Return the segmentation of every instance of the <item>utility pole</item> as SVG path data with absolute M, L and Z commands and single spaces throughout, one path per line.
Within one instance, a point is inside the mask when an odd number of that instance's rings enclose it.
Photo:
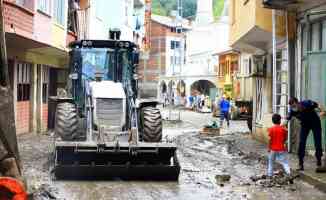
M 181 39 L 179 43 L 179 56 L 178 58 L 180 62 L 178 62 L 179 66 L 179 81 L 178 79 L 179 85 L 179 89 L 180 101 L 181 103 L 182 91 L 182 77 L 181 79 L 182 74 L 183 56 L 183 49 L 182 51 L 183 45 L 183 28 L 182 24 L 183 20 L 183 9 L 182 0 L 178 0 L 178 10 L 177 23 L 179 31 L 180 31 Z M 181 113 L 179 109 L 178 115 L 178 119 L 180 122 L 181 118 Z M 178 85 L 177 86 L 178 88 Z

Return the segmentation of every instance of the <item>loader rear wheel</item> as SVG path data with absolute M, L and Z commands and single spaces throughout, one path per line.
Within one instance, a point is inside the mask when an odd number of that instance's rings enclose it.
M 55 120 L 55 133 L 60 136 L 63 141 L 72 141 L 77 139 L 78 135 L 78 122 L 77 111 L 75 105 L 71 103 L 65 102 L 63 103 L 59 103 L 57 106 Z
M 154 107 L 144 107 L 142 110 L 141 115 L 142 113 L 142 131 L 143 133 L 142 138 L 144 142 L 161 142 L 162 140 L 162 119 L 161 114 L 159 109 Z

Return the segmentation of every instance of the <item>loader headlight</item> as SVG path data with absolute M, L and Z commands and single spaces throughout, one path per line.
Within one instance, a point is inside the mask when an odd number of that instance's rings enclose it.
M 126 42 L 125 45 L 126 48 L 129 48 L 130 47 L 130 43 L 128 42 Z
M 139 78 L 140 77 L 136 74 L 133 75 L 134 80 L 138 80 Z
M 92 46 L 92 41 L 83 41 L 82 44 L 82 46 Z
M 119 47 L 122 48 L 124 47 L 124 43 L 123 42 L 119 42 Z

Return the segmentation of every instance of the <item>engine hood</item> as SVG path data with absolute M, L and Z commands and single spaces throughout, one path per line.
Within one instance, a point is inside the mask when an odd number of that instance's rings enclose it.
M 96 98 L 120 98 L 125 99 L 126 97 L 123 87 L 124 86 L 120 83 L 116 83 L 112 81 L 105 81 L 95 82 L 95 81 L 90 83 L 90 89 L 93 97 Z

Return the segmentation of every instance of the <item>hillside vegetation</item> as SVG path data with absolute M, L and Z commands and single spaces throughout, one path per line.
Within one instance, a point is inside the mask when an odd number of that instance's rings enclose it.
M 153 14 L 161 15 L 165 16 L 169 16 L 172 10 L 176 10 L 177 8 L 177 0 L 153 0 L 152 3 L 152 10 Z M 195 19 L 196 12 L 197 6 L 197 0 L 182 0 L 183 8 L 183 17 L 193 19 Z M 224 4 L 224 0 L 213 0 L 213 9 L 214 19 L 218 19 L 221 14 L 223 10 Z

